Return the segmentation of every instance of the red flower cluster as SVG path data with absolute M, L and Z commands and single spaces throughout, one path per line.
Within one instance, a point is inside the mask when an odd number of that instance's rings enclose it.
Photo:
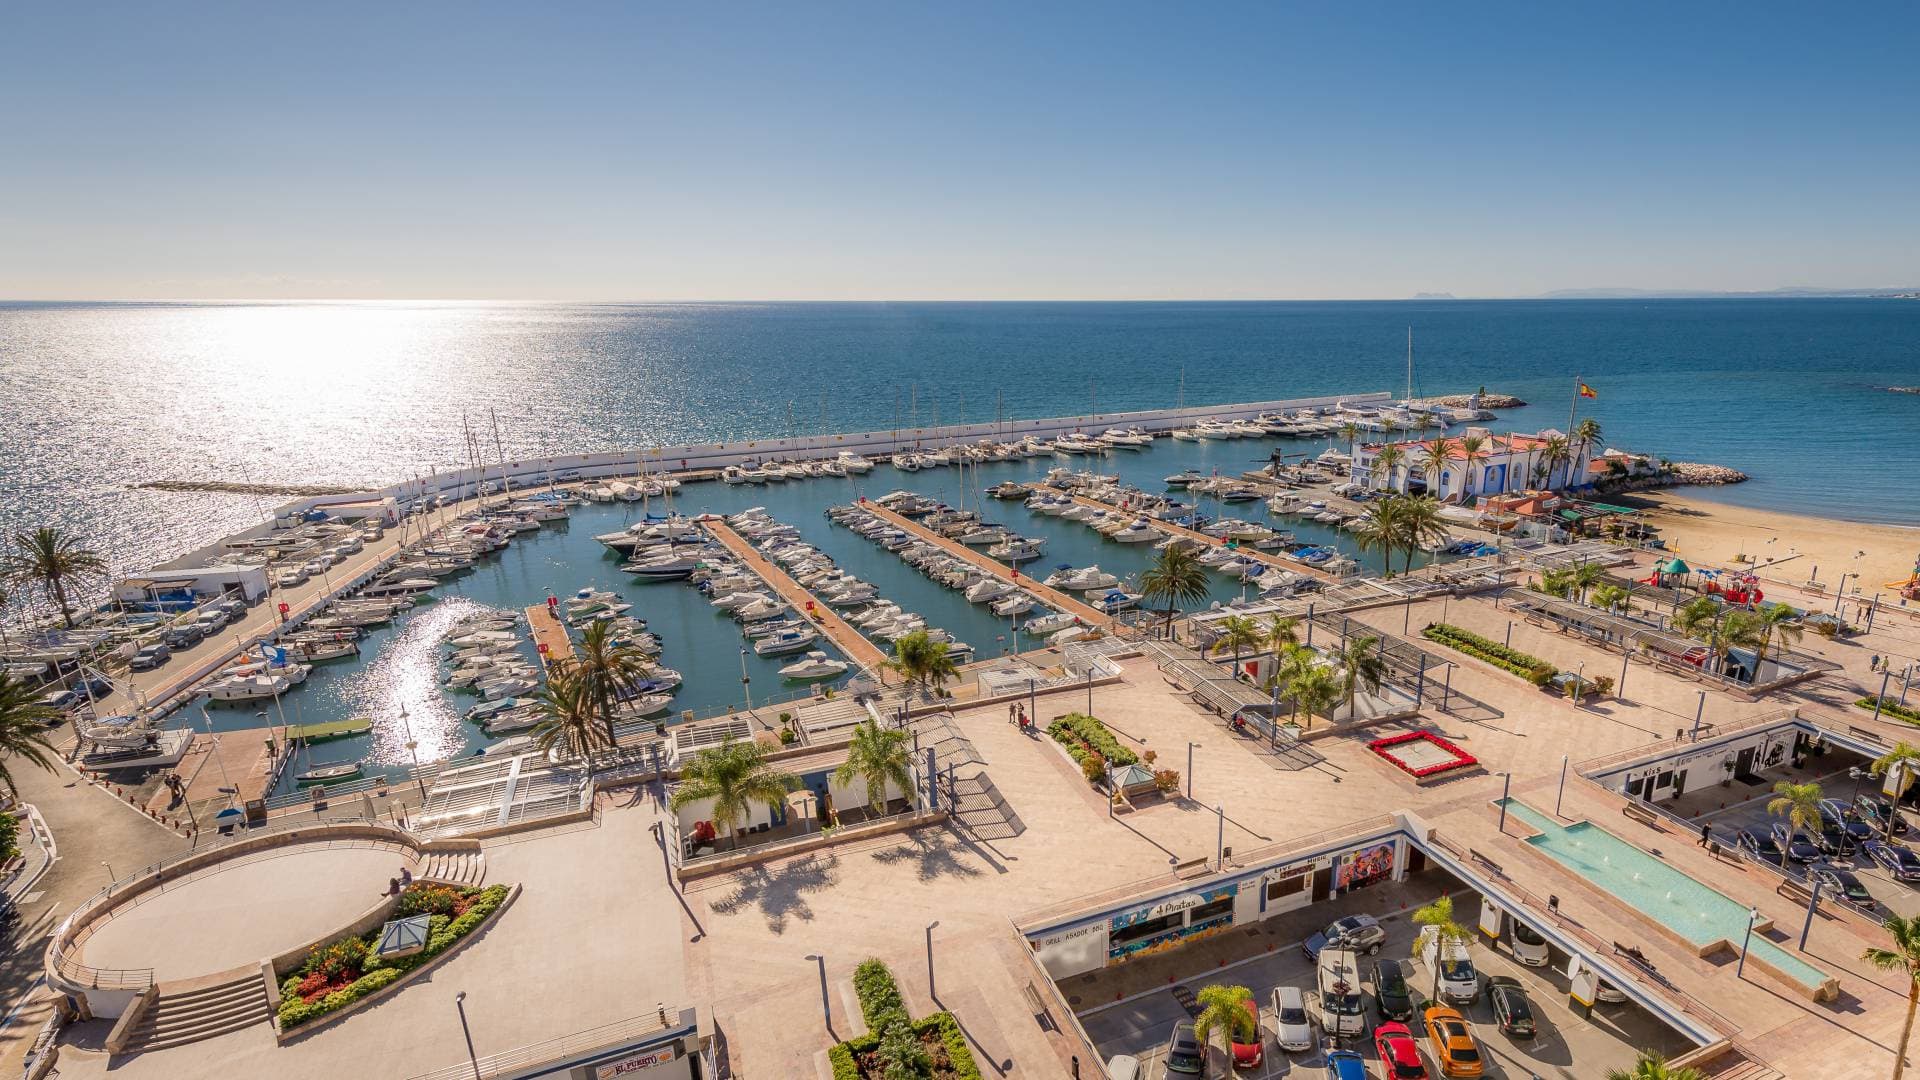
M 1415 778 L 1423 778 L 1456 769 L 1478 766 L 1477 759 L 1446 739 L 1431 732 L 1423 730 L 1405 733 L 1371 741 L 1368 748 Z M 1419 768 L 1412 767 L 1398 756 L 1390 752 L 1392 747 L 1416 741 L 1425 741 L 1450 754 L 1453 760 Z

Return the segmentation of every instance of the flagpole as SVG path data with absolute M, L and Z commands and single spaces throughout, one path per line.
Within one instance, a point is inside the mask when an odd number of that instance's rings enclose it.
M 1581 377 L 1577 374 L 1575 380 L 1575 384 L 1570 405 L 1569 423 L 1566 434 L 1569 440 L 1573 438 L 1575 418 L 1577 411 L 1577 404 L 1580 397 Z

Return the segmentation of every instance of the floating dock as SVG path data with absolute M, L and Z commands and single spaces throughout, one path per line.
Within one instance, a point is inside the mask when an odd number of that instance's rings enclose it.
M 566 626 L 556 613 L 545 604 L 536 604 L 523 609 L 530 629 L 530 635 L 538 650 L 543 670 L 550 672 L 555 664 L 572 660 L 574 656 L 573 645 Z
M 1044 585 L 1039 579 L 1033 578 L 958 542 L 941 536 L 917 522 L 869 500 L 862 504 L 863 508 L 953 555 L 961 558 L 982 571 L 1016 586 L 1057 610 L 1078 617 L 1083 624 L 1104 629 L 1113 625 L 1113 618 L 1061 590 Z
M 711 535 L 744 563 L 819 629 L 823 636 L 857 665 L 870 671 L 880 671 L 888 656 L 850 624 L 757 550 L 736 532 L 716 518 L 701 522 Z

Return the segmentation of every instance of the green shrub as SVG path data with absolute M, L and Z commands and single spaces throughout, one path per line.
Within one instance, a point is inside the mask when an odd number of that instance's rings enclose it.
M 1537 687 L 1546 687 L 1557 672 L 1557 665 L 1450 624 L 1431 624 L 1422 630 L 1422 637 L 1474 657 L 1527 680 Z
M 1889 697 L 1879 700 L 1881 715 L 1894 717 L 1909 723 L 1920 725 L 1920 710 L 1899 704 L 1897 699 Z M 1856 706 L 1870 711 L 1875 708 L 1876 698 L 1871 696 L 1861 698 L 1855 702 Z
M 19 854 L 18 839 L 19 820 L 12 813 L 0 813 L 0 861 L 8 860 Z
M 952 1070 L 959 1080 L 981 1080 L 982 1074 L 971 1053 L 965 1034 L 960 1028 L 955 1018 L 948 1011 L 931 1015 L 923 1024 L 929 1021 L 936 1025 L 950 1061 Z
M 832 1067 L 834 1080 L 861 1080 L 860 1071 L 850 1043 L 845 1042 L 834 1045 L 829 1051 L 829 1059 Z
M 1071 713 L 1052 722 L 1047 729 L 1050 736 L 1063 745 L 1076 762 L 1084 767 L 1089 756 L 1096 754 L 1107 764 L 1123 767 L 1136 763 L 1139 757 L 1121 744 L 1105 726 L 1094 717 L 1081 713 Z
M 365 937 L 345 937 L 313 950 L 299 973 L 291 976 L 282 984 L 282 1000 L 276 1014 L 283 1032 L 344 1007 L 388 985 L 437 956 L 480 925 L 503 903 L 510 889 L 504 884 L 481 889 L 453 889 L 466 908 L 458 918 L 439 913 L 431 916 L 428 942 L 423 950 L 408 957 L 382 958 L 373 953 L 378 941 L 378 930 Z M 306 977 L 326 974 L 330 966 L 335 970 L 363 972 L 351 982 L 308 1003 L 297 994 Z M 351 967 L 339 966 L 351 962 Z
M 898 1012 L 904 1016 L 904 1001 L 891 972 L 882 961 L 871 957 L 856 968 L 853 981 L 863 1016 L 869 1031 L 880 1032 L 884 1026 L 879 1019 L 888 1014 Z

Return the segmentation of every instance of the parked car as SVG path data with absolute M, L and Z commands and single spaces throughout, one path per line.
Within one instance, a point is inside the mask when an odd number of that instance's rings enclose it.
M 1107 1075 L 1113 1080 L 1144 1080 L 1145 1074 L 1137 1057 L 1122 1054 L 1111 1057 L 1106 1064 Z
M 1328 1080 L 1369 1080 L 1364 1060 L 1359 1053 L 1343 1050 L 1330 1050 L 1327 1055 L 1325 1075 Z
M 1438 972 L 1439 996 L 1443 1000 L 1463 1003 L 1472 1001 L 1479 995 L 1478 976 L 1471 959 L 1466 942 L 1456 941 L 1441 942 L 1434 927 L 1424 927 L 1417 940 L 1419 955 L 1429 971 Z
M 1738 848 L 1756 859 L 1777 866 L 1784 866 L 1785 854 L 1771 836 L 1751 829 L 1744 829 L 1739 832 L 1736 841 Z
M 84 699 L 92 701 L 100 700 L 111 696 L 114 691 L 113 683 L 105 678 L 95 677 L 86 677 L 75 681 L 74 690 Z
M 1790 833 L 1786 823 L 1776 823 L 1770 828 L 1771 835 L 1777 846 L 1784 850 L 1791 861 L 1798 863 L 1810 863 L 1819 861 L 1825 856 L 1822 848 L 1802 831 L 1795 830 Z
M 1388 1022 L 1377 1027 L 1374 1034 L 1375 1047 L 1386 1080 L 1428 1080 L 1429 1076 L 1412 1035 L 1406 1025 L 1396 1022 Z
M 1550 961 L 1550 948 L 1546 940 L 1530 926 L 1516 919 L 1512 924 L 1511 947 L 1514 958 L 1520 964 L 1531 967 L 1546 967 Z
M 1880 841 L 1871 841 L 1863 846 L 1863 851 L 1879 866 L 1897 880 L 1908 882 L 1920 880 L 1920 855 L 1905 847 Z
M 1382 959 L 1374 962 L 1371 971 L 1376 1009 L 1383 1019 L 1406 1021 L 1412 1019 L 1414 1013 L 1404 962 L 1393 959 Z
M 1272 993 L 1272 1006 L 1275 1017 L 1276 1041 L 1282 1050 L 1288 1052 L 1301 1052 L 1311 1049 L 1313 1041 L 1312 1029 L 1308 1018 L 1303 991 L 1297 986 L 1284 985 L 1275 987 Z
M 1258 1067 L 1263 1063 L 1263 1039 L 1259 1022 L 1256 999 L 1250 996 L 1242 1000 L 1241 1005 L 1247 1013 L 1252 1024 L 1252 1035 L 1244 1042 L 1229 1033 L 1229 1050 L 1234 1070 Z
M 1819 802 L 1822 817 L 1829 827 L 1842 829 L 1854 844 L 1874 839 L 1874 829 L 1860 818 L 1859 814 L 1848 804 L 1840 800 L 1829 798 Z
M 1852 854 L 1855 849 L 1855 842 L 1844 829 L 1836 825 L 1827 824 L 1823 822 L 1823 826 L 1813 840 L 1822 852 L 1831 857 L 1844 857 Z
M 210 635 L 224 627 L 229 621 L 227 613 L 222 609 L 215 607 L 207 607 L 201 609 L 196 615 L 193 622 L 201 627 L 204 634 Z
M 1377 919 L 1370 915 L 1361 914 L 1342 918 L 1332 923 L 1323 931 L 1310 936 L 1303 944 L 1303 949 L 1310 960 L 1317 958 L 1321 950 L 1330 946 L 1345 948 L 1371 955 L 1377 954 L 1386 938 L 1386 932 Z
M 1165 1066 L 1168 1075 L 1204 1077 L 1206 1068 L 1206 1051 L 1196 1038 L 1193 1023 L 1186 1021 L 1175 1023 L 1167 1044 Z
M 189 648 L 199 643 L 206 635 L 205 631 L 197 624 L 189 622 L 169 629 L 163 635 L 163 641 L 171 648 L 177 650 Z
M 1432 1054 L 1444 1077 L 1480 1077 L 1484 1070 L 1484 1062 L 1465 1019 L 1460 1012 L 1450 1006 L 1436 1005 L 1425 1010 L 1424 1023 Z
M 1871 894 L 1857 876 L 1850 871 L 1832 866 L 1809 867 L 1808 874 L 1809 880 L 1820 882 L 1822 889 L 1830 895 L 1840 896 L 1852 903 L 1872 910 L 1877 906 Z
M 1492 976 L 1487 979 L 1487 992 L 1497 1027 L 1509 1037 L 1517 1039 L 1533 1039 L 1538 1033 L 1536 1022 L 1522 985 L 1518 980 L 1507 976 Z
M 1904 816 L 1899 813 L 1894 803 L 1890 798 L 1878 793 L 1862 792 L 1855 797 L 1854 805 L 1860 816 L 1884 834 L 1891 819 L 1894 836 L 1906 834 L 1910 827 Z
M 134 671 L 147 671 L 160 667 L 171 658 L 171 648 L 163 643 L 157 642 L 145 646 L 135 652 L 129 661 L 129 668 Z
M 1599 1002 L 1620 1004 L 1629 1001 L 1624 993 L 1603 979 L 1597 982 L 1595 992 L 1595 1000 Z
M 58 689 L 43 695 L 38 704 L 46 708 L 57 710 L 64 713 L 78 707 L 85 699 L 78 693 L 69 689 Z

